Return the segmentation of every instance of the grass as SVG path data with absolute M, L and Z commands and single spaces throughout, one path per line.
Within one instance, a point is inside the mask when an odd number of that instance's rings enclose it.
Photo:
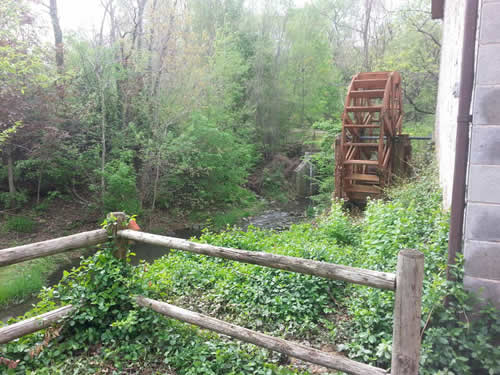
M 4 306 L 11 302 L 21 300 L 40 290 L 44 286 L 47 276 L 58 266 L 52 256 L 48 258 L 42 258 L 9 266 L 0 268 L 0 306 Z
M 0 309 L 12 303 L 18 303 L 38 292 L 45 286 L 47 286 L 47 278 L 70 260 L 70 256 L 65 254 L 58 254 L 52 256 L 40 258 L 0 268 Z
M 11 216 L 6 222 L 6 227 L 8 231 L 20 233 L 32 233 L 35 227 L 35 223 L 31 218 L 20 216 Z

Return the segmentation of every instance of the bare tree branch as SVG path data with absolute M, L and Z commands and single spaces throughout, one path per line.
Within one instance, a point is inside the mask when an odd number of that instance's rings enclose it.
M 408 102 L 411 104 L 415 111 L 420 112 L 418 113 L 429 114 L 435 114 L 435 111 L 431 112 L 426 110 L 424 110 L 418 107 L 415 102 L 411 99 L 411 97 L 407 95 L 405 91 L 404 90 L 404 95 Z
M 416 29 L 417 31 L 431 39 L 439 48 L 441 48 L 441 44 L 434 35 L 424 29 L 425 23 L 421 26 L 416 25 L 418 24 L 413 23 L 412 24 Z

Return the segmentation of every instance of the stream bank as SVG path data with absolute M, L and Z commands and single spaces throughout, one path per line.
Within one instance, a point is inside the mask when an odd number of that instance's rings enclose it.
M 263 229 L 280 231 L 288 229 L 293 224 L 306 220 L 306 210 L 309 204 L 309 200 L 289 201 L 286 205 L 281 205 L 276 202 L 270 202 L 265 210 L 258 214 L 241 219 L 236 225 L 246 231 L 249 226 L 252 226 Z M 58 261 L 54 271 L 49 274 L 46 280 L 45 286 L 51 286 L 57 284 L 63 276 L 64 271 L 67 271 L 79 265 L 82 256 L 91 256 L 95 251 L 95 249 L 84 252 L 80 252 L 68 253 L 65 257 Z M 168 227 L 162 228 L 157 226 L 154 231 L 155 233 L 179 238 L 187 239 L 200 236 L 203 230 L 206 226 L 201 223 L 181 226 L 178 222 L 173 229 Z M 38 301 L 38 297 L 34 294 L 25 298 L 19 303 L 9 304 L 0 309 L 0 321 L 4 322 L 13 317 L 21 316 L 32 308 Z M 137 255 L 132 258 L 132 264 L 137 264 L 142 260 L 150 263 L 168 253 L 164 247 L 145 244 L 133 244 L 132 251 Z M 55 234 L 53 238 L 59 236 Z M 81 231 L 90 229 L 86 228 Z

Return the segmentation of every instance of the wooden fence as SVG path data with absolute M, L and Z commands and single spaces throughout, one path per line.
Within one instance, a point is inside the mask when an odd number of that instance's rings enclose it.
M 176 238 L 150 234 L 127 229 L 119 230 L 126 216 L 122 213 L 112 213 L 118 219 L 114 225 L 113 236 L 118 245 L 117 257 L 122 258 L 126 257 L 126 246 L 130 240 L 182 250 L 203 255 L 216 257 L 311 275 L 394 291 L 395 296 L 391 375 L 417 375 L 419 366 L 420 344 L 421 298 L 424 269 L 424 258 L 422 253 L 408 248 L 399 252 L 396 274 L 375 271 L 294 257 L 266 253 L 227 248 L 198 243 Z M 355 361 L 338 354 L 327 353 L 316 349 L 267 335 L 172 305 L 141 296 L 134 296 L 135 300 L 138 305 L 150 308 L 163 315 L 207 329 L 309 362 L 354 375 L 376 375 L 389 374 L 386 370 Z M 102 229 L 37 243 L 0 250 L 0 267 L 54 254 L 103 243 L 108 240 L 108 232 Z M 61 320 L 75 310 L 74 306 L 68 305 L 33 318 L 0 328 L 0 344 L 6 343 L 23 336 L 45 328 Z

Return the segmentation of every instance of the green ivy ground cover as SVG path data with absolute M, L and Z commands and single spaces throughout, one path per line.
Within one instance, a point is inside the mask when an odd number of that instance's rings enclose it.
M 175 251 L 151 265 L 144 264 L 134 267 L 113 258 L 109 249 L 103 249 L 79 268 L 67 274 L 59 286 L 43 291 L 42 302 L 32 314 L 53 308 L 55 303 L 71 303 L 80 307 L 78 313 L 65 323 L 58 336 L 44 342 L 42 332 L 0 347 L 6 357 L 22 361 L 15 373 L 42 374 L 93 374 L 108 368 L 108 373 L 167 374 L 284 374 L 297 373 L 288 358 L 168 319 L 133 304 L 128 296 L 140 293 L 214 316 L 250 328 L 300 342 L 306 341 L 317 347 L 332 346 L 354 359 L 385 368 L 390 366 L 392 327 L 393 293 L 386 291 L 251 265 Z M 472 297 L 464 290 L 460 281 L 451 283 L 445 277 L 448 225 L 448 215 L 440 210 L 441 198 L 433 177 L 424 175 L 416 181 L 390 191 L 391 201 L 370 201 L 362 218 L 352 219 L 336 201 L 331 210 L 311 223 L 292 226 L 290 230 L 279 233 L 254 229 L 244 232 L 234 229 L 216 234 L 206 232 L 198 241 L 224 246 L 300 257 L 390 272 L 395 272 L 398 250 L 414 247 L 425 254 L 425 274 L 422 319 L 423 334 L 421 374 L 492 375 L 500 373 L 500 350 L 493 341 L 500 335 L 499 313 L 490 306 L 483 307 L 483 316 L 473 319 Z M 442 306 L 445 294 L 451 294 L 449 307 Z M 452 270 L 460 280 L 462 265 Z M 155 372 L 141 372 L 147 368 Z

